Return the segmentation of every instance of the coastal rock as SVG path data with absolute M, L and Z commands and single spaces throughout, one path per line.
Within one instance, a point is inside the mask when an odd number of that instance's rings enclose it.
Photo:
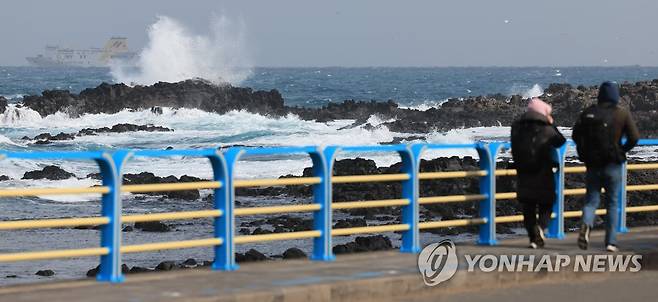
M 385 236 L 381 235 L 374 235 L 376 236 L 361 237 L 357 237 L 355 241 L 340 245 L 334 246 L 332 250 L 336 254 L 340 254 L 373 251 L 393 249 L 392 244 L 389 238 Z
M 157 221 L 150 221 L 146 222 L 136 222 L 134 226 L 134 228 L 139 229 L 145 232 L 167 232 L 171 231 L 170 227 L 167 225 L 161 222 Z
M 11 179 L 11 178 L 5 175 L 0 175 L 0 181 L 6 181 Z
M 180 177 L 180 179 L 172 175 L 165 177 L 156 176 L 152 173 L 148 172 L 143 172 L 138 174 L 124 174 L 123 179 L 124 184 L 155 184 L 202 181 L 200 178 L 184 175 Z M 163 195 L 169 198 L 175 199 L 192 200 L 196 200 L 200 198 L 199 190 L 186 190 L 184 191 L 156 192 L 139 193 L 141 194 L 152 195 Z
M 191 258 L 190 258 L 186 260 L 180 265 L 185 268 L 193 268 L 198 266 L 199 265 L 197 261 L 195 259 Z
M 346 219 L 343 219 L 339 220 L 334 224 L 333 228 L 346 228 L 359 227 L 363 227 L 367 226 L 367 223 L 365 219 L 361 218 L 350 218 Z
M 55 135 L 54 136 L 49 133 L 43 133 L 38 135 L 33 138 L 33 140 L 44 140 L 49 141 L 47 140 L 53 141 L 53 140 L 57 141 L 62 140 L 72 140 L 76 137 L 75 136 L 74 134 L 69 134 L 61 132 L 59 134 Z
M 46 90 L 39 96 L 24 96 L 23 104 L 45 116 L 61 111 L 76 116 L 86 113 L 115 113 L 125 109 L 140 110 L 150 110 L 155 114 L 162 112 L 162 107 L 181 108 L 193 108 L 221 114 L 233 110 L 242 110 L 263 115 L 277 117 L 294 114 L 304 120 L 326 122 L 341 119 L 352 119 L 356 121 L 350 127 L 372 128 L 366 121 L 373 115 L 388 121 L 376 127 L 388 127 L 392 132 L 413 133 L 426 133 L 468 127 L 509 126 L 515 118 L 526 110 L 527 102 L 520 95 L 508 96 L 499 94 L 448 99 L 438 107 L 422 110 L 402 108 L 393 100 L 381 101 L 368 101 L 346 100 L 340 103 L 330 103 L 320 108 L 293 107 L 285 106 L 279 91 L 273 90 L 267 92 L 229 86 L 216 86 L 205 81 L 189 80 L 176 83 L 158 83 L 151 86 L 139 86 L 131 87 L 121 84 L 102 84 L 95 88 L 89 88 L 76 95 L 64 90 Z M 621 105 L 630 109 L 645 137 L 658 134 L 658 80 L 633 83 L 622 83 L 621 88 Z M 556 125 L 570 127 L 574 124 L 578 112 L 596 101 L 597 86 L 580 86 L 576 89 L 568 84 L 550 84 L 541 98 L 552 105 Z M 404 141 L 401 136 L 390 143 Z
M 307 254 L 301 250 L 293 247 L 286 250 L 283 254 L 283 259 L 290 259 L 307 258 Z
M 26 140 L 36 140 L 35 144 L 48 144 L 54 141 L 74 140 L 76 136 L 81 136 L 96 135 L 100 133 L 119 133 L 143 131 L 152 132 L 173 132 L 174 130 L 166 127 L 150 125 L 140 125 L 123 123 L 125 124 L 117 124 L 111 127 L 93 128 L 85 128 L 75 133 L 67 133 L 61 132 L 57 135 L 53 135 L 49 133 L 42 133 L 32 138 L 25 136 L 21 139 Z
M 56 273 L 52 270 L 48 269 L 44 270 L 40 270 L 35 273 L 35 275 L 47 277 L 54 276 L 55 274 Z
M 155 270 L 162 271 L 168 271 L 176 269 L 177 267 L 176 263 L 173 261 L 164 261 L 160 263 L 155 267 Z
M 79 136 L 86 135 L 95 135 L 99 133 L 115 133 L 136 132 L 140 131 L 153 132 L 173 132 L 174 130 L 166 127 L 150 125 L 140 125 L 125 123 L 120 124 L 116 124 L 111 127 L 93 128 L 85 128 L 79 131 L 78 134 Z
M 0 114 L 4 113 L 8 104 L 8 100 L 2 96 L 0 96 Z
M 41 170 L 29 171 L 24 173 L 23 179 L 35 179 L 62 180 L 67 179 L 75 177 L 75 174 L 66 171 L 56 166 L 51 165 L 45 167 Z
M 94 277 L 98 274 L 100 269 L 100 265 L 97 266 L 87 271 L 86 276 L 89 277 Z M 121 269 L 122 273 L 125 274 L 126 274 L 132 271 L 131 270 L 126 264 L 122 264 Z
M 139 273 L 150 272 L 151 270 L 147 268 L 144 267 L 134 266 L 130 269 L 129 273 Z
M 33 95 L 24 97 L 23 104 L 45 116 L 61 111 L 76 116 L 86 113 L 116 113 L 124 109 L 143 110 L 150 110 L 155 107 L 194 108 L 209 112 L 224 113 L 234 110 L 244 110 L 265 115 L 272 114 L 279 115 L 283 113 L 283 99 L 278 91 L 254 91 L 249 88 L 233 87 L 229 85 L 217 86 L 201 80 L 188 80 L 176 83 L 170 83 L 160 82 L 150 86 L 140 86 L 130 87 L 124 84 L 112 84 L 104 83 L 95 88 L 86 89 L 78 94 L 73 94 L 66 90 L 46 90 L 39 96 Z M 162 112 L 154 108 L 154 112 Z
M 262 261 L 267 260 L 267 256 L 266 256 L 260 252 L 254 249 L 250 249 L 245 253 L 244 254 L 238 253 L 235 254 L 235 258 L 237 262 L 249 262 Z

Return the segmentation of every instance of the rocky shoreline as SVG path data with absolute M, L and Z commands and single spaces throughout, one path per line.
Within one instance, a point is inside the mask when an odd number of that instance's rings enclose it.
M 166 127 L 150 125 L 140 125 L 125 123 L 120 124 L 116 124 L 110 127 L 92 128 L 86 128 L 82 129 L 76 133 L 67 133 L 61 132 L 58 134 L 54 135 L 48 132 L 42 133 L 32 138 L 26 136 L 22 137 L 22 140 L 32 140 L 34 144 L 41 145 L 49 144 L 55 141 L 62 141 L 73 140 L 77 137 L 84 136 L 97 135 L 103 133 L 119 133 L 143 131 L 150 132 L 173 132 L 174 130 Z
M 321 108 L 291 107 L 285 105 L 282 95 L 276 90 L 262 91 L 230 86 L 216 86 L 201 80 L 188 80 L 176 83 L 158 83 L 151 86 L 140 86 L 130 87 L 123 84 L 102 84 L 95 88 L 86 89 L 76 95 L 65 90 L 46 90 L 40 95 L 25 96 L 20 106 L 26 106 L 45 116 L 61 111 L 73 116 L 89 113 L 115 113 L 125 109 L 136 110 L 151 110 L 155 113 L 163 112 L 161 107 L 184 108 L 193 108 L 221 114 L 234 110 L 242 110 L 267 116 L 278 117 L 294 114 L 305 120 L 324 122 L 340 119 L 355 119 L 353 126 L 374 127 L 366 122 L 373 114 L 385 120 L 395 119 L 382 124 L 394 132 L 409 133 L 426 133 L 468 127 L 510 125 L 514 118 L 525 110 L 525 100 L 520 96 L 495 95 L 448 99 L 440 107 L 421 110 L 401 108 L 395 101 L 364 101 L 346 100 L 341 103 L 331 103 Z M 658 130 L 658 79 L 654 80 L 621 84 L 621 104 L 631 110 L 644 137 L 654 137 Z M 544 92 L 543 99 L 552 105 L 557 126 L 571 127 L 574 123 L 578 112 L 596 100 L 597 86 L 582 86 L 574 87 L 568 84 L 551 84 Z M 7 101 L 0 99 L 0 113 L 5 111 Z

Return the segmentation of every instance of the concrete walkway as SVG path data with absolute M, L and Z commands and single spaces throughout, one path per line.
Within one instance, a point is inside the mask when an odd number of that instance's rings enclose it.
M 634 228 L 631 233 L 620 235 L 620 247 L 623 253 L 638 253 L 643 255 L 641 273 L 576 273 L 567 269 L 560 272 L 517 273 L 503 272 L 467 272 L 465 263 L 461 263 L 458 271 L 452 279 L 433 287 L 425 286 L 417 268 L 417 256 L 391 251 L 339 256 L 335 262 L 312 262 L 307 260 L 279 261 L 243 264 L 237 272 L 215 272 L 204 269 L 199 269 L 128 275 L 124 284 L 103 284 L 90 280 L 36 284 L 0 288 L 0 301 L 46 301 L 50 302 L 69 301 L 117 301 L 136 302 L 159 301 L 384 301 L 426 300 L 445 301 L 465 297 L 477 301 L 493 298 L 510 301 L 525 300 L 524 296 L 536 291 L 546 294 L 563 289 L 576 293 L 584 287 L 600 288 L 604 292 L 612 289 L 606 284 L 633 284 L 633 280 L 640 280 L 637 286 L 644 287 L 636 291 L 626 290 L 632 299 L 646 297 L 646 293 L 658 293 L 658 272 L 650 270 L 658 268 L 658 227 Z M 496 247 L 486 247 L 469 244 L 457 244 L 457 250 L 462 262 L 464 254 L 527 255 L 559 254 L 568 255 L 585 254 L 575 246 L 575 234 L 570 234 L 566 240 L 549 240 L 546 248 L 541 250 L 529 250 L 525 239 L 504 240 Z M 586 253 L 603 255 L 602 233 L 596 232 L 592 236 L 593 245 Z

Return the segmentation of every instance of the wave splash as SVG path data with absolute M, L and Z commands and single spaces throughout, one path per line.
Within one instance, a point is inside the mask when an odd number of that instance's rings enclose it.
M 176 82 L 194 78 L 201 78 L 216 84 L 222 84 L 229 83 L 235 85 L 239 84 L 251 75 L 252 70 L 250 61 L 245 54 L 245 45 L 243 36 L 244 26 L 242 22 L 234 22 L 223 16 L 214 17 L 211 21 L 209 32 L 205 35 L 194 35 L 183 24 L 172 18 L 165 16 L 159 16 L 156 22 L 148 28 L 148 43 L 141 51 L 134 67 L 123 61 L 115 61 L 111 63 L 111 74 L 115 82 L 120 82 L 130 85 L 150 85 L 160 81 L 169 82 Z
M 524 92 L 522 96 L 524 99 L 538 97 L 542 95 L 543 95 L 543 91 L 542 87 L 538 84 L 534 84 L 531 88 Z

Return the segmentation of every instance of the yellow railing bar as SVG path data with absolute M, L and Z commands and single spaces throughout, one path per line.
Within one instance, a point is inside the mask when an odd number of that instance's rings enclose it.
M 563 215 L 565 219 L 566 218 L 581 217 L 582 215 L 582 211 L 565 211 Z M 606 209 L 599 209 L 595 210 L 595 215 L 603 215 L 607 213 Z
M 92 187 L 84 187 L 62 188 L 20 188 L 0 189 L 0 197 L 11 197 L 28 196 L 51 195 L 85 194 L 106 194 L 110 192 L 110 188 L 106 186 L 96 186 Z
M 404 231 L 408 230 L 410 226 L 407 224 L 396 224 L 392 225 L 382 225 L 378 226 L 358 227 L 348 228 L 332 229 L 332 235 L 337 236 L 357 234 L 368 233 L 388 232 L 399 231 Z
M 498 200 L 513 199 L 517 198 L 517 193 L 515 192 L 504 192 L 502 193 L 496 193 L 495 197 L 497 201 Z
M 438 172 L 421 172 L 418 176 L 420 180 L 439 179 L 461 178 L 486 176 L 488 171 L 482 170 L 477 171 L 460 171 Z
M 658 211 L 658 205 L 651 205 L 647 206 L 639 206 L 627 207 L 626 210 L 627 213 L 639 212 Z
M 4 254 L 0 254 L 0 262 L 11 262 L 18 261 L 37 260 L 41 260 L 63 258 L 69 258 L 91 256 L 109 255 L 109 249 L 100 247 L 98 248 L 70 249 L 71 250 L 53 250 L 33 252 L 27 252 Z
M 389 199 L 385 200 L 360 201 L 346 202 L 332 202 L 332 209 L 345 209 L 366 208 L 380 207 L 397 206 L 402 206 L 409 205 L 410 203 L 409 199 Z
M 121 191 L 124 192 L 136 193 L 153 192 L 178 191 L 200 189 L 215 189 L 221 187 L 221 183 L 217 181 L 202 181 L 198 182 L 171 183 L 153 184 L 121 185 Z
M 347 183 L 370 182 L 379 182 L 398 181 L 402 181 L 410 179 L 409 175 L 405 173 L 398 174 L 389 174 L 367 175 L 362 175 L 340 176 L 332 176 L 332 183 Z
M 649 184 L 645 185 L 627 185 L 626 187 L 626 191 L 643 191 L 654 190 L 658 190 L 658 184 Z
M 570 167 L 565 167 L 564 169 L 564 173 L 582 173 L 586 172 L 586 167 L 584 166 L 574 166 Z
M 234 238 L 234 243 L 239 244 L 257 242 L 266 241 L 285 240 L 298 239 L 320 237 L 322 232 L 315 230 L 313 231 L 306 231 L 292 232 L 278 233 L 268 234 L 254 235 L 238 236 Z
M 97 225 L 104 225 L 109 223 L 110 221 L 108 217 L 86 217 L 82 218 L 64 218 L 52 219 L 30 220 L 6 221 L 0 222 L 0 230 L 23 229 L 43 228 L 64 227 L 78 226 Z
M 658 169 L 658 163 L 652 163 L 648 164 L 627 164 L 627 170 L 641 170 Z
M 517 175 L 517 173 L 516 169 L 501 169 L 495 171 L 495 176 L 513 176 Z
M 234 180 L 234 187 L 253 187 L 272 186 L 295 185 L 308 185 L 321 183 L 322 179 L 321 177 L 299 177 L 295 178 L 288 178 L 266 179 L 250 179 Z
M 222 214 L 221 210 L 216 209 L 212 210 L 191 211 L 181 212 L 177 212 L 155 213 L 148 214 L 130 215 L 126 215 L 121 217 L 121 221 L 124 223 L 139 222 L 156 221 L 163 220 L 175 220 L 192 219 L 199 218 L 218 217 Z
M 504 216 L 496 217 L 495 220 L 496 223 L 503 223 L 516 222 L 523 221 L 523 215 L 512 215 L 510 216 Z
M 189 240 L 181 241 L 163 242 L 132 245 L 127 245 L 120 248 L 121 253 L 133 253 L 155 251 L 160 250 L 179 249 L 212 246 L 221 245 L 224 241 L 220 238 L 210 238 L 206 239 Z
M 471 219 L 457 219 L 453 220 L 439 221 L 423 222 L 419 223 L 419 229 L 427 229 L 436 228 L 451 227 L 462 226 L 477 225 L 486 223 L 486 218 L 475 218 Z
M 563 193 L 565 196 L 570 195 L 582 195 L 586 194 L 586 189 L 584 188 L 574 188 L 572 189 L 564 189 Z
M 444 196 L 422 197 L 419 198 L 419 204 L 447 203 L 456 202 L 479 201 L 487 198 L 487 195 L 483 194 L 474 194 L 470 195 L 454 195 Z
M 242 208 L 238 208 L 234 209 L 234 214 L 237 216 L 253 215 L 266 214 L 282 213 L 295 212 L 302 212 L 317 211 L 321 209 L 321 204 L 306 204 L 304 205 L 290 205 L 278 206 L 258 207 Z

